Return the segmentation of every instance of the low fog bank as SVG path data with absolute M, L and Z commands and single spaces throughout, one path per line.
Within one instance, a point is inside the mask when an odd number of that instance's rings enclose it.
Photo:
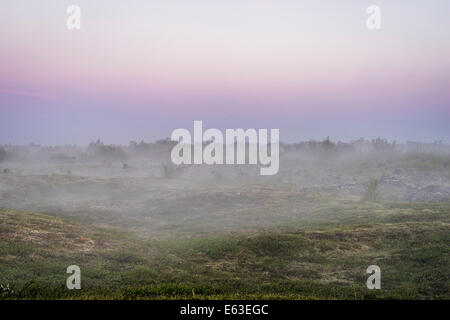
M 374 203 L 385 201 L 441 202 L 450 201 L 450 146 L 438 142 L 433 144 L 415 143 L 397 144 L 380 139 L 369 141 L 360 140 L 350 143 L 338 143 L 327 139 L 323 141 L 313 141 L 280 145 L 280 169 L 278 175 L 261 177 L 258 165 L 189 165 L 173 166 L 169 154 L 175 143 L 165 139 L 154 143 L 132 142 L 127 146 L 107 145 L 98 140 L 87 147 L 70 146 L 58 147 L 45 147 L 36 145 L 20 146 L 5 145 L 0 147 L 0 207 L 37 211 L 102 225 L 115 226 L 138 232 L 144 237 L 169 233 L 249 230 L 275 224 L 288 223 L 293 219 L 313 220 L 318 218 L 315 214 L 318 207 L 337 201 L 360 201 Z

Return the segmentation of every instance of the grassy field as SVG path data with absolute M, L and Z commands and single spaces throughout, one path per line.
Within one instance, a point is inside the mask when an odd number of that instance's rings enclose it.
M 308 223 L 301 221 L 275 225 L 253 231 L 219 232 L 186 236 L 175 232 L 173 237 L 142 239 L 118 229 L 97 227 L 77 221 L 31 212 L 0 209 L 0 284 L 11 289 L 1 289 L 0 298 L 5 299 L 223 299 L 376 299 L 380 298 L 399 299 L 450 299 L 450 203 L 433 204 L 392 202 L 371 203 L 348 200 L 323 204 L 313 210 L 318 219 Z M 67 265 L 81 266 L 82 290 L 68 290 L 65 286 Z M 367 290 L 365 269 L 372 263 L 381 267 L 381 290 Z

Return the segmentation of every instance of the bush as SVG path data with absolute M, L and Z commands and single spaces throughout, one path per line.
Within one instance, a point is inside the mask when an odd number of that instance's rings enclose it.
M 6 150 L 4 148 L 0 147 L 0 162 L 3 162 L 6 158 Z
M 364 193 L 363 193 L 361 201 L 367 201 L 376 202 L 378 198 L 379 192 L 379 180 L 377 179 L 370 179 L 368 183 L 366 184 Z
M 168 164 L 162 164 L 162 173 L 164 178 L 169 178 L 167 179 L 173 178 L 180 175 L 182 170 L 181 167 L 178 167 L 170 163 Z

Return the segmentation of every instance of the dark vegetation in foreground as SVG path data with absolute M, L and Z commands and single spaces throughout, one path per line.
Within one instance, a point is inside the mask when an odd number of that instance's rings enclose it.
M 226 299 L 375 299 L 381 298 L 398 299 L 450 299 L 450 203 L 435 204 L 390 202 L 376 203 L 355 201 L 321 207 L 316 213 L 326 219 L 311 225 L 298 224 L 280 225 L 253 232 L 229 233 L 169 240 L 138 240 L 133 235 L 110 229 L 103 229 L 42 214 L 0 209 L 0 285 L 0 298 L 5 299 Z M 81 266 L 82 290 L 69 290 L 65 288 L 67 266 L 74 264 Z M 381 290 L 367 290 L 365 269 L 372 264 L 380 266 L 382 273 Z

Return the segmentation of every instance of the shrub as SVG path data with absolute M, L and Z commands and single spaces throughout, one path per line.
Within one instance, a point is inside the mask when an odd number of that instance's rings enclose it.
M 363 193 L 361 201 L 370 201 L 374 202 L 377 201 L 379 193 L 379 180 L 377 179 L 370 179 L 368 183 L 366 184 L 364 193 Z
M 0 162 L 3 162 L 6 158 L 6 150 L 4 148 L 0 147 Z
M 181 174 L 181 168 L 176 166 L 170 163 L 168 164 L 163 163 L 165 164 L 162 164 L 163 177 L 168 179 L 173 178 Z

